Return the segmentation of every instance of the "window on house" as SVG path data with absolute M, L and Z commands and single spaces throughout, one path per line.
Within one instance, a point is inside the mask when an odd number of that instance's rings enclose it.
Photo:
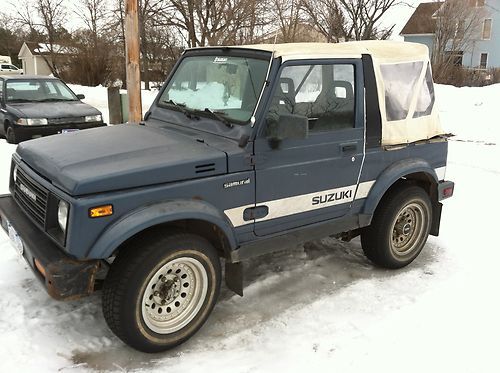
M 492 23 L 492 19 L 485 19 L 484 22 L 483 27 L 483 31 L 482 36 L 483 40 L 489 40 L 491 39 Z
M 480 62 L 480 67 L 481 69 L 485 69 L 487 68 L 488 54 L 489 53 L 481 53 Z
M 463 51 L 447 51 L 446 53 L 445 51 L 446 61 L 447 61 L 451 63 L 455 66 L 462 66 L 463 64 Z

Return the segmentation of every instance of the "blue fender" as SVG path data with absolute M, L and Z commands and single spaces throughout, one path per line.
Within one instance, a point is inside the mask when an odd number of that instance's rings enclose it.
M 191 219 L 201 220 L 215 225 L 221 229 L 226 236 L 230 246 L 234 250 L 237 246 L 237 242 L 232 227 L 226 217 L 213 206 L 201 200 L 172 200 L 140 208 L 124 216 L 114 223 L 100 235 L 86 256 L 90 259 L 101 259 L 110 257 L 121 244 L 138 233 L 146 229 L 160 224 L 182 220 Z
M 438 177 L 433 167 L 425 160 L 417 158 L 418 159 L 412 159 L 402 160 L 394 163 L 382 172 L 377 179 L 376 183 L 373 186 L 368 195 L 361 214 L 365 216 L 370 216 L 370 220 L 378 204 L 386 192 L 395 182 L 403 177 L 413 173 L 424 172 L 433 178 L 436 184 L 438 183 Z

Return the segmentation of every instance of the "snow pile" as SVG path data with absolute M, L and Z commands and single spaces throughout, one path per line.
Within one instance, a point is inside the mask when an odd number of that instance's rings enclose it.
M 96 87 L 90 87 L 78 85 L 72 85 L 70 84 L 68 85 L 75 94 L 84 94 L 86 98 L 82 101 L 96 108 L 101 111 L 103 115 L 103 119 L 105 123 L 109 123 L 109 114 L 107 94 L 107 88 L 100 85 Z M 143 114 L 149 109 L 157 94 L 159 90 L 153 89 L 149 91 L 147 90 L 142 90 L 142 102 Z M 120 93 L 126 94 L 126 90 L 120 90 Z
M 436 85 L 436 89 L 437 103 L 439 107 L 441 121 L 445 130 L 456 135 L 456 139 L 466 141 L 483 141 L 500 144 L 500 83 L 485 87 L 466 87 L 458 88 L 453 86 L 441 85 Z

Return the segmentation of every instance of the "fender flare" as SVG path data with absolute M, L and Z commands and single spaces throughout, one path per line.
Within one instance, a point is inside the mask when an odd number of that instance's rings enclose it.
M 435 183 L 438 184 L 438 177 L 433 167 L 426 161 L 422 159 L 407 159 L 396 162 L 387 168 L 380 174 L 368 195 L 362 211 L 362 216 L 369 220 L 363 222 L 363 226 L 371 224 L 371 219 L 380 201 L 389 188 L 399 179 L 410 174 L 422 172 L 431 176 Z
M 87 259 L 102 259 L 110 257 L 119 246 L 128 239 L 148 228 L 158 225 L 175 221 L 192 219 L 204 221 L 215 225 L 224 233 L 229 243 L 231 250 L 233 250 L 237 247 L 237 243 L 232 226 L 224 215 L 213 206 L 204 201 L 198 200 L 172 200 L 142 207 L 131 212 L 121 218 L 105 230 L 97 239 L 87 254 Z

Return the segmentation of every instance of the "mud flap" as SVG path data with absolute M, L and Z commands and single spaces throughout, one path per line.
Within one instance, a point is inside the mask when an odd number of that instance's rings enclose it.
M 241 262 L 235 263 L 231 263 L 226 260 L 225 267 L 225 280 L 227 287 L 238 295 L 243 296 L 243 268 Z
M 441 216 L 441 215 L 443 204 L 439 202 L 438 202 L 433 203 L 432 219 L 432 223 L 430 231 L 430 235 L 437 236 L 439 235 Z

